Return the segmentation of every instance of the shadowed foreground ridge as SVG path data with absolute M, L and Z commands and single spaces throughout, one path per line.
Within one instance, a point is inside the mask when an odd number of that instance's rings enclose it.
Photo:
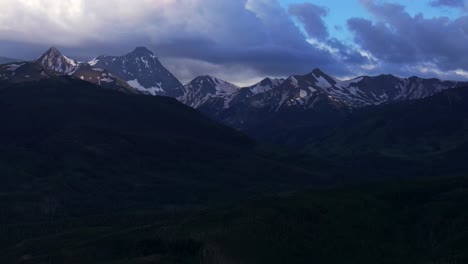
M 0 123 L 4 125 L 0 131 L 0 263 L 135 263 L 357 263 L 463 263 L 467 261 L 468 235 L 467 230 L 468 183 L 466 178 L 468 93 L 466 88 L 451 89 L 424 99 L 362 109 L 353 113 L 336 127 L 331 134 L 308 143 L 303 149 L 292 150 L 258 144 L 241 133 L 217 123 L 173 98 L 121 93 L 67 76 L 53 76 L 48 79 L 18 83 L 0 83 Z M 424 178 L 417 181 L 381 182 L 396 178 Z M 355 186 L 364 181 L 381 181 L 373 186 Z M 316 187 L 304 192 L 304 187 Z
M 263 157 L 251 140 L 239 132 L 216 123 L 172 98 L 132 95 L 106 90 L 91 84 L 66 77 L 37 82 L 0 86 L 0 121 L 3 125 L 0 134 L 0 164 L 2 203 L 3 213 L 0 217 L 1 222 L 10 223 L 119 212 L 126 209 L 157 208 L 170 205 L 193 205 L 227 201 L 234 197 L 239 198 L 263 191 L 270 191 L 289 184 L 317 183 L 318 179 L 311 172 Z

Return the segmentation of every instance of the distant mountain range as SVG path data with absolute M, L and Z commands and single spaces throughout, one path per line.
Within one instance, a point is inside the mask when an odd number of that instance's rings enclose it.
M 0 64 L 10 63 L 13 62 L 17 62 L 21 60 L 17 59 L 16 59 L 4 57 L 0 57 Z
M 62 76 L 68 76 L 102 86 L 104 88 L 130 93 L 140 93 L 132 87 L 126 82 L 115 76 L 107 70 L 93 67 L 86 63 L 80 63 L 63 55 L 55 48 L 51 48 L 35 61 L 29 62 L 15 62 L 0 65 L 0 81 L 14 83 L 33 82 L 46 79 L 53 79 Z
M 49 78 L 50 76 L 67 75 L 100 85 L 104 87 L 129 93 L 137 93 L 151 95 L 162 95 L 176 98 L 181 102 L 199 110 L 214 119 L 244 132 L 258 139 L 273 142 L 291 144 L 301 143 L 308 138 L 320 136 L 331 127 L 344 120 L 351 113 L 357 109 L 370 106 L 383 105 L 422 99 L 448 89 L 467 86 L 468 82 L 444 81 L 437 79 L 425 79 L 417 77 L 401 78 L 391 75 L 363 76 L 343 81 L 316 69 L 305 75 L 294 75 L 284 79 L 267 78 L 258 83 L 248 87 L 240 87 L 212 76 L 200 76 L 184 85 L 162 65 L 153 52 L 143 47 L 137 47 L 131 52 L 122 56 L 99 56 L 88 62 L 78 62 L 62 54 L 55 48 L 51 48 L 34 62 L 12 63 L 0 66 L 0 80 L 18 82 Z
M 357 109 L 370 106 L 383 105 L 421 99 L 434 95 L 445 90 L 464 86 L 468 86 L 468 82 L 442 81 L 438 79 L 424 79 L 416 77 L 406 78 L 400 78 L 392 75 L 368 76 L 359 77 L 351 80 L 343 81 L 326 74 L 318 69 L 316 69 L 305 75 L 296 75 L 283 80 L 266 79 L 259 83 L 250 87 L 239 89 L 233 93 L 221 96 L 215 94 L 205 95 L 203 103 L 181 101 L 195 107 L 213 118 L 233 127 L 237 128 L 258 139 L 280 143 L 294 144 L 303 142 L 305 138 L 318 136 L 322 135 Z

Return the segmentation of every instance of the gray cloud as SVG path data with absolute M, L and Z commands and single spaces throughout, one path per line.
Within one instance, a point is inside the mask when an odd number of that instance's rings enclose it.
M 440 70 L 466 68 L 468 52 L 463 44 L 467 42 L 468 22 L 466 16 L 453 20 L 442 18 L 427 19 L 420 15 L 412 17 L 401 6 L 388 4 L 378 5 L 369 0 L 363 2 L 375 19 L 354 18 L 348 21 L 348 27 L 355 36 L 355 43 L 344 42 L 330 36 L 323 19 L 331 10 L 308 3 L 296 4 L 287 9 L 283 8 L 277 0 L 116 0 L 44 0 L 38 1 L 17 0 L 13 1 L 0 1 L 0 56 L 34 59 L 50 46 L 57 46 L 67 55 L 84 60 L 103 54 L 119 55 L 130 51 L 136 46 L 147 46 L 184 82 L 200 74 L 212 74 L 240 84 L 266 76 L 284 76 L 309 72 L 312 68 L 319 67 L 332 74 L 350 76 L 361 73 L 386 72 L 399 71 L 402 64 L 433 66 Z M 306 36 L 292 19 L 296 18 L 306 31 Z
M 326 41 L 327 45 L 333 49 L 338 53 L 341 60 L 346 63 L 352 65 L 350 66 L 360 65 L 368 63 L 375 63 L 375 61 L 371 58 L 365 56 L 358 50 L 354 47 L 346 44 L 334 38 L 331 38 Z
M 255 73 L 258 76 L 281 76 L 307 72 L 316 67 L 322 67 L 333 72 L 345 72 L 344 68 L 335 54 L 310 44 L 284 8 L 275 0 L 242 0 L 230 1 L 208 0 L 136 0 L 131 2 L 123 0 L 102 0 L 98 1 L 78 0 L 42 0 L 42 6 L 26 0 L 19 0 L 14 3 L 10 1 L 0 1 L 1 14 L 0 19 L 0 39 L 6 39 L 11 43 L 25 43 L 21 47 L 29 46 L 23 57 L 51 45 L 57 46 L 71 56 L 82 58 L 103 54 L 122 54 L 136 46 L 147 45 L 164 61 L 173 66 L 175 62 L 188 62 L 185 67 L 172 67 L 180 72 L 173 72 L 184 81 L 200 73 L 200 65 L 212 70 L 214 65 L 231 72 L 223 75 L 232 77 L 227 80 L 241 82 L 242 76 L 232 73 L 232 69 L 242 69 L 248 79 Z M 19 49 L 10 44 L 9 54 L 21 55 Z M 318 9 L 314 11 L 309 5 L 309 12 L 316 12 L 319 20 L 324 13 Z
M 468 69 L 468 26 L 468 16 L 463 16 L 456 19 L 450 19 L 446 17 L 425 18 L 421 13 L 414 16 L 408 14 L 403 6 L 389 3 L 377 4 L 371 0 L 361 0 L 362 3 L 373 16 L 373 21 L 361 18 L 353 18 L 348 20 L 348 28 L 353 32 L 356 43 L 363 49 L 368 51 L 378 60 L 381 65 L 392 64 L 410 66 L 414 68 L 420 68 L 420 72 L 427 72 L 428 67 L 434 67 L 433 72 L 442 71 L 456 71 L 462 69 Z
M 436 7 L 446 6 L 447 7 L 454 7 L 458 8 L 460 7 L 464 7 L 464 0 L 438 0 L 430 2 L 430 5 Z
M 303 24 L 305 29 L 310 38 L 324 39 L 328 38 L 329 34 L 323 18 L 328 15 L 328 11 L 326 8 L 309 3 L 304 3 L 300 4 L 296 4 L 290 5 L 288 10 L 290 14 L 294 16 Z

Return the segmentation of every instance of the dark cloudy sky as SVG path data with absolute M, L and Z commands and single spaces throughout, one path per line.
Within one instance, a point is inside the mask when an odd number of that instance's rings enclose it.
M 49 46 L 56 46 L 68 56 L 84 60 L 103 54 L 119 55 L 130 51 L 136 46 L 148 46 L 170 70 L 184 82 L 200 74 L 210 74 L 238 84 L 247 84 L 266 76 L 278 77 L 306 73 L 317 67 L 329 73 L 342 78 L 364 74 L 392 73 L 401 76 L 439 77 L 445 79 L 468 80 L 468 0 L 242 0 L 0 0 L 0 56 L 30 59 L 37 57 Z

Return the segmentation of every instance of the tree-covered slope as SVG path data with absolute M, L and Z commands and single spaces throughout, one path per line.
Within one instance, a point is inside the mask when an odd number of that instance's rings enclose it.
M 102 220 L 97 224 L 59 231 L 52 236 L 45 236 L 8 247 L 0 252 L 0 260 L 10 263 L 20 260 L 24 263 L 171 263 L 289 263 L 293 264 L 312 263 L 334 264 L 347 263 L 365 264 L 384 263 L 392 264 L 461 263 L 468 261 L 468 234 L 467 230 L 468 182 L 466 178 L 451 178 L 451 179 L 393 183 L 389 184 L 306 192 L 267 198 L 224 209 L 211 209 L 201 213 L 178 216 L 174 214 L 172 218 L 148 220 L 144 221 L 136 215 L 128 218 L 125 226 L 114 218 L 108 221 Z
M 0 168 L 1 222 L 10 223 L 110 213 L 147 208 L 160 208 L 164 206 L 196 205 L 223 202 L 259 193 L 318 182 L 317 177 L 308 171 L 290 166 L 280 161 L 268 159 L 256 150 L 256 146 L 249 138 L 234 130 L 218 124 L 172 98 L 130 95 L 103 89 L 95 85 L 65 77 L 45 81 L 11 85 L 3 83 L 0 87 Z

